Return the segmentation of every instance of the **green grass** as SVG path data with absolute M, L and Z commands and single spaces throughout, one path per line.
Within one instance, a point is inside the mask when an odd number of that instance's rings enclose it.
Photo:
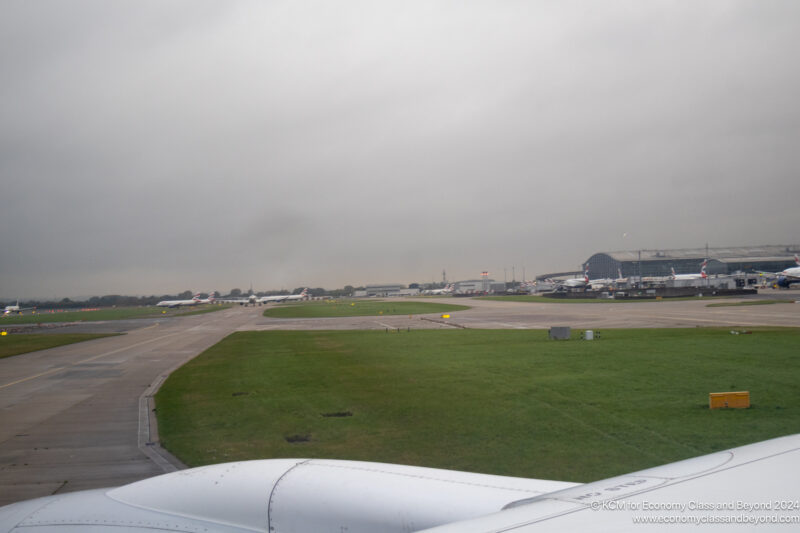
M 472 330 L 424 330 L 396 333 L 353 331 L 293 332 L 244 332 L 233 334 L 172 374 L 156 397 L 162 443 L 190 465 L 259 458 L 308 457 L 377 461 L 536 478 L 589 481 L 800 431 L 800 357 L 797 352 L 800 329 L 756 329 L 752 335 L 733 335 L 722 329 L 604 330 L 602 340 L 549 341 L 544 331 Z M 708 392 L 750 390 L 754 407 L 744 410 L 709 411 Z M 307 442 L 288 443 L 286 438 L 305 437 Z M 322 416 L 350 412 L 352 416 Z
M 263 316 L 277 318 L 314 318 L 368 316 L 393 315 L 411 315 L 452 312 L 469 309 L 469 306 L 424 302 L 385 300 L 329 300 L 316 302 L 279 304 L 264 311 Z
M 34 312 L 28 311 L 21 315 L 13 315 L 0 318 L 0 328 L 4 325 L 87 321 L 102 321 L 157 317 L 164 316 L 185 316 L 216 311 L 230 307 L 228 306 L 212 305 L 214 306 L 203 306 L 198 308 L 190 307 L 170 309 L 158 308 L 154 306 L 136 307 L 100 308 L 94 310 L 64 311 L 38 310 Z
M 79 342 L 115 335 L 116 334 L 12 334 L 10 335 L 0 336 L 0 359 L 16 355 Z
M 749 306 L 764 305 L 779 304 L 794 303 L 794 300 L 749 300 L 747 301 L 733 302 L 719 303 L 715 303 L 706 305 L 706 307 L 717 307 L 740 306 Z

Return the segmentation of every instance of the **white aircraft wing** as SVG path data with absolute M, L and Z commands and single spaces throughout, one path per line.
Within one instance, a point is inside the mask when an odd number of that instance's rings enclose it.
M 116 488 L 57 495 L 0 507 L 0 533 L 100 532 L 137 533 L 167 531 L 298 533 L 342 532 L 355 533 L 450 533 L 551 532 L 732 531 L 794 531 L 800 523 L 800 435 L 794 435 L 583 485 L 555 481 L 523 479 L 407 466 L 345 461 L 281 459 L 222 464 L 171 473 Z
M 307 533 L 341 532 L 356 533 L 405 533 L 491 513 L 516 500 L 533 497 L 574 486 L 574 483 L 497 476 L 400 465 L 347 461 L 292 459 L 276 459 L 222 464 L 185 470 L 148 479 L 117 488 L 62 494 L 0 507 L 0 533 L 53 533 L 65 531 L 87 532 L 106 531 L 133 533 L 164 531 Z
M 793 435 L 583 485 L 512 504 L 501 512 L 428 530 L 424 533 L 574 532 L 717 531 L 792 531 L 800 528 L 800 435 Z

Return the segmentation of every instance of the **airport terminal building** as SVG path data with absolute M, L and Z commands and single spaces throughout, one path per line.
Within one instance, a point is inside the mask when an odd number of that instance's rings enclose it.
M 498 293 L 505 293 L 506 289 L 506 283 L 493 280 L 495 279 L 481 278 L 483 279 L 478 279 L 459 281 L 454 283 L 454 294 L 461 295 L 483 294 Z
M 353 296 L 356 297 L 390 297 L 411 296 L 415 296 L 419 294 L 419 289 L 409 289 L 406 285 L 400 284 L 375 284 L 371 285 L 367 285 L 363 290 L 355 290 Z
M 796 265 L 794 258 L 795 254 L 800 254 L 800 245 L 767 245 L 763 246 L 711 248 L 644 250 L 596 253 L 587 260 L 590 278 L 618 278 L 620 271 L 623 278 L 653 277 L 669 276 L 673 267 L 677 274 L 698 273 L 704 260 L 708 259 L 707 271 L 708 275 L 744 273 L 760 271 L 777 272 Z

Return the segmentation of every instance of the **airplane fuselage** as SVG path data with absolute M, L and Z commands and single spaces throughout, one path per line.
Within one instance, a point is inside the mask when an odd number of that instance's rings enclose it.
M 796 283 L 800 283 L 800 266 L 786 269 L 778 274 L 777 280 L 776 282 L 779 287 L 786 288 L 790 288 L 792 284 Z
M 285 295 L 265 296 L 258 299 L 259 303 L 279 303 L 287 301 L 297 301 L 302 300 L 307 298 L 307 289 L 305 289 L 299 294 L 289 295 Z
M 167 300 L 159 302 L 155 305 L 158 307 L 164 307 L 173 308 L 185 306 L 193 306 L 198 304 L 200 300 Z
M 676 280 L 693 280 L 706 279 L 706 277 L 701 274 L 678 274 L 671 276 L 671 279 Z
M 587 283 L 586 279 L 580 278 L 574 278 L 565 280 L 559 283 L 558 286 L 568 288 L 581 288 L 586 287 Z
M 23 311 L 32 310 L 36 307 L 25 308 L 21 308 L 18 302 L 14 305 L 10 305 L 5 307 L 3 312 L 3 316 L 7 316 L 16 314 L 21 315 Z

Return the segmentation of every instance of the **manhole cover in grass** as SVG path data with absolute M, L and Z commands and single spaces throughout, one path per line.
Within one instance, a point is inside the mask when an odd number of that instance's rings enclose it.
M 343 411 L 341 412 L 336 412 L 322 413 L 321 416 L 323 417 L 330 418 L 332 417 L 336 418 L 345 417 L 349 417 L 353 416 L 353 413 L 349 411 Z

